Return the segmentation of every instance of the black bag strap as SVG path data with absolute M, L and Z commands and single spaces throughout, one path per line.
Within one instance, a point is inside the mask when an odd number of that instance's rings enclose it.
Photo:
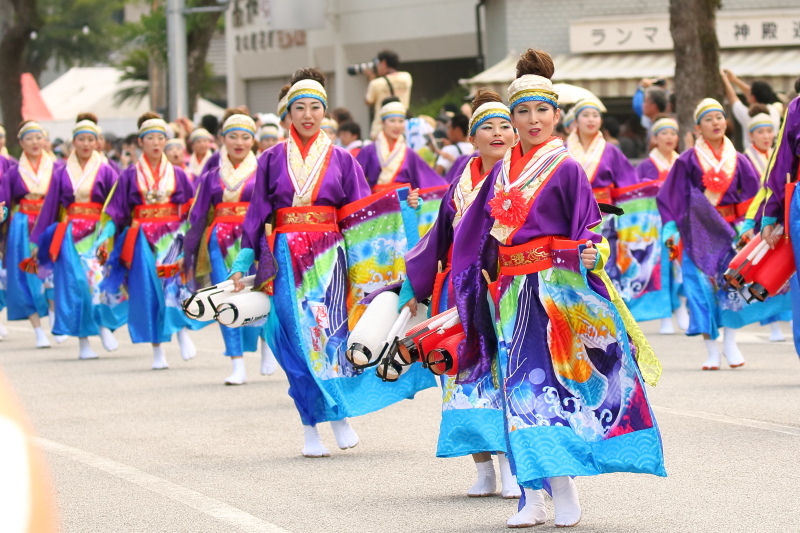
M 395 96 L 395 93 L 392 85 L 387 76 L 382 76 L 382 77 L 386 82 L 389 88 L 390 92 L 392 96 Z

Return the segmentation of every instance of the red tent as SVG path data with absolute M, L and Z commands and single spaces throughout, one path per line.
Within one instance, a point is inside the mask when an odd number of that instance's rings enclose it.
M 22 93 L 22 114 L 23 120 L 52 120 L 52 116 L 47 106 L 41 96 L 39 87 L 34 77 L 29 73 L 23 73 L 21 77 Z

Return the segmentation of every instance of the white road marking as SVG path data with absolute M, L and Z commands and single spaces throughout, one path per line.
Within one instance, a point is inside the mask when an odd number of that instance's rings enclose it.
M 769 422 L 704 412 L 683 410 L 659 406 L 654 406 L 655 411 L 675 415 L 702 419 L 712 421 L 764 430 L 770 431 L 783 434 L 800 437 L 800 427 L 777 424 Z
M 259 533 L 290 533 L 289 531 L 218 500 L 164 479 L 147 473 L 132 467 L 95 454 L 41 438 L 36 438 L 38 445 L 45 451 L 86 465 L 100 470 L 192 508 L 246 532 Z

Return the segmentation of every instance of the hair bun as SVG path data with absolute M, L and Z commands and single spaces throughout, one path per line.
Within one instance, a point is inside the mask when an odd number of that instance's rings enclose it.
M 474 113 L 480 106 L 486 103 L 493 102 L 503 103 L 501 98 L 499 94 L 489 89 L 485 88 L 480 88 L 477 92 L 471 103 L 472 112 Z
M 96 124 L 98 124 L 98 120 L 97 116 L 93 113 L 89 112 L 85 112 L 77 115 L 76 119 L 76 123 L 84 120 L 88 120 Z
M 316 81 L 325 87 L 325 75 L 320 69 L 312 67 L 302 68 L 295 71 L 292 75 L 290 80 L 290 84 L 293 85 L 299 81 L 310 79 Z
M 554 73 L 555 69 L 553 61 L 550 55 L 546 52 L 539 50 L 529 49 L 519 57 L 516 67 L 516 77 L 518 78 L 524 75 L 536 75 L 551 79 Z

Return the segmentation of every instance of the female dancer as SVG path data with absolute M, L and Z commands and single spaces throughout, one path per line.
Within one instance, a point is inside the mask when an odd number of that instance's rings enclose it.
M 760 104 L 754 104 L 751 109 L 752 114 L 749 124 L 749 134 L 750 144 L 744 152 L 760 176 L 761 186 L 746 215 L 744 234 L 746 238 L 752 238 L 764 204 L 768 194 L 768 189 L 766 184 L 768 164 L 773 151 L 773 145 L 776 135 L 775 127 L 766 107 Z M 761 325 L 770 325 L 770 342 L 780 342 L 786 340 L 780 328 L 780 321 L 792 321 L 790 295 L 777 295 L 783 301 L 782 312 L 765 320 L 761 320 Z
M 258 132 L 258 149 L 259 155 L 282 140 L 280 134 L 280 126 L 268 123 L 261 127 Z
M 302 453 L 308 457 L 328 456 L 329 452 L 320 439 L 316 426 L 320 422 L 330 421 L 339 447 L 343 449 L 357 446 L 358 437 L 347 421 L 348 417 L 369 413 L 408 397 L 430 384 L 419 385 L 414 381 L 384 383 L 372 372 L 358 372 L 347 361 L 344 355 L 348 326 L 346 257 L 341 234 L 336 223 L 336 209 L 370 195 L 361 169 L 352 156 L 342 148 L 333 146 L 329 137 L 319 130 L 327 105 L 323 74 L 315 68 L 296 70 L 288 94 L 287 107 L 291 125 L 288 140 L 271 148 L 259 159 L 255 186 L 244 224 L 241 249 L 232 268 L 238 291 L 244 287 L 239 280 L 250 268 L 255 258 L 259 260 L 259 279 L 269 279 L 278 265 L 274 285 L 273 309 L 268 320 L 268 338 L 274 339 L 276 356 L 290 383 L 289 393 L 296 405 L 304 428 L 305 442 Z M 275 218 L 274 254 L 266 243 L 265 224 Z
M 186 240 L 186 273 L 195 278 L 210 272 L 212 285 L 226 281 L 237 251 L 241 248 L 242 224 L 253 193 L 257 163 L 253 150 L 256 128 L 254 121 L 236 108 L 227 110 L 221 131 L 226 155 L 220 166 L 202 175 L 198 182 L 197 194 L 189 217 L 190 225 Z M 246 374 L 242 356 L 245 351 L 256 351 L 260 334 L 264 327 L 230 328 L 220 325 L 225 346 L 224 355 L 230 357 L 234 372 L 225 380 L 225 385 L 240 385 L 246 383 Z M 262 342 L 262 374 L 272 374 L 277 365 L 265 342 Z M 206 227 L 209 220 L 213 221 L 207 232 Z
M 207 170 L 206 165 L 213 154 L 210 147 L 215 138 L 204 128 L 197 128 L 190 134 L 188 144 L 191 151 L 188 164 L 188 172 L 195 178 L 199 178 L 202 173 Z
M 35 332 L 37 348 L 49 348 L 50 344 L 41 327 L 40 317 L 48 315 L 49 305 L 52 305 L 52 291 L 44 289 L 45 284 L 34 274 L 22 270 L 17 266 L 32 254 L 34 248 L 29 238 L 35 220 L 42 208 L 54 170 L 57 164 L 44 149 L 44 130 L 38 122 L 24 121 L 17 135 L 23 152 L 18 165 L 11 168 L 3 177 L 0 200 L 15 213 L 11 219 L 7 235 L 4 261 L 7 267 L 7 320 L 30 320 Z M 50 315 L 51 330 L 54 323 L 54 316 Z
M 800 177 L 800 97 L 796 97 L 789 105 L 770 167 L 768 171 L 767 185 L 769 189 L 769 195 L 765 205 L 761 231 L 763 239 L 773 248 L 780 238 L 789 238 L 793 247 L 796 265 L 800 259 L 800 228 L 797 223 L 800 219 L 800 196 L 796 189 L 796 183 Z M 793 293 L 794 337 L 796 351 L 800 356 L 800 319 L 798 315 L 800 296 L 800 286 L 797 273 L 792 279 L 791 295 Z M 777 224 L 782 224 L 785 228 L 783 236 L 774 230 Z M 800 77 L 795 83 L 795 90 L 800 92 Z
M 174 137 L 166 142 L 164 152 L 169 162 L 175 167 L 187 172 L 188 168 L 186 161 L 186 146 L 184 140 L 178 137 Z M 190 179 L 194 185 L 199 176 L 192 175 Z
M 356 158 L 362 168 L 371 188 L 375 191 L 406 185 L 410 185 L 413 190 L 445 185 L 445 181 L 412 150 L 407 147 L 404 137 L 406 110 L 405 106 L 398 101 L 392 101 L 385 104 L 380 111 L 383 127 L 373 144 L 363 147 Z
M 448 266 L 452 250 L 453 236 L 463 215 L 470 207 L 490 171 L 512 145 L 515 137 L 509 110 L 494 91 L 480 89 L 472 102 L 472 119 L 469 126 L 469 140 L 477 149 L 477 153 L 464 168 L 461 175 L 450 187 L 440 207 L 438 217 L 431 229 L 406 256 L 407 278 L 401 291 L 401 303 L 409 299 L 407 304 L 416 315 L 417 302 L 436 294 L 445 294 L 432 314 L 442 313 L 455 305 L 456 297 L 446 276 L 441 273 L 436 277 L 437 266 Z M 503 498 L 519 498 L 520 491 L 505 454 L 507 448 L 504 436 L 502 402 L 499 390 L 494 385 L 496 377 L 493 372 L 488 372 L 478 382 L 458 386 L 454 377 L 442 376 L 443 406 L 437 457 L 458 457 L 471 453 L 478 471 L 478 480 L 466 493 L 471 497 L 492 496 L 496 490 L 496 477 L 491 453 L 497 452 L 499 458 Z
M 153 369 L 165 369 L 169 367 L 160 343 L 167 342 L 176 332 L 183 360 L 194 358 L 196 351 L 186 329 L 188 321 L 181 308 L 181 301 L 188 296 L 188 291 L 181 279 L 185 230 L 179 208 L 192 198 L 192 187 L 185 173 L 171 164 L 164 154 L 167 125 L 156 113 L 148 112 L 138 118 L 139 144 L 143 153 L 137 162 L 121 174 L 115 190 L 105 209 L 112 229 L 103 229 L 104 233 L 127 228 L 120 236 L 121 249 L 118 260 L 128 269 L 129 316 L 128 327 L 133 343 L 151 343 L 153 347 Z
M 111 330 L 122 326 L 127 318 L 126 308 L 119 297 L 113 298 L 101 292 L 100 287 L 103 277 L 103 267 L 97 256 L 98 249 L 114 234 L 112 227 L 103 232 L 99 223 L 104 205 L 112 192 L 117 176 L 113 169 L 103 162 L 97 147 L 99 131 L 95 116 L 81 113 L 73 130 L 73 150 L 65 164 L 54 171 L 45 200 L 30 237 L 31 241 L 39 246 L 40 263 L 53 262 L 55 293 L 55 332 L 80 338 L 79 359 L 94 359 L 98 357 L 89 344 L 89 336 L 99 335 L 106 351 L 116 350 L 118 345 Z M 59 215 L 63 208 L 64 216 Z
M 683 285 L 687 296 L 690 319 L 687 335 L 703 334 L 708 354 L 703 370 L 718 370 L 720 366 L 720 354 L 716 344 L 719 328 L 723 327 L 723 353 L 732 368 L 743 366 L 745 361 L 736 343 L 735 336 L 736 328 L 742 325 L 740 315 L 747 305 L 739 293 L 720 290 L 722 275 L 731 258 L 732 245 L 745 230 L 744 216 L 760 185 L 758 175 L 746 156 L 737 152 L 732 143 L 725 135 L 726 119 L 722 106 L 715 100 L 709 98 L 700 102 L 695 111 L 696 130 L 699 136 L 693 148 L 683 153 L 674 164 L 658 196 L 658 204 L 664 225 L 663 234 L 677 245 L 683 236 L 684 248 L 682 259 Z
M 509 87 L 510 109 L 520 140 L 491 171 L 474 202 L 462 219 L 455 235 L 452 276 L 460 315 L 467 337 L 459 352 L 459 382 L 475 382 L 493 364 L 500 370 L 508 445 L 518 482 L 525 489 L 518 513 L 508 521 L 508 527 L 528 527 L 544 523 L 547 519 L 541 487 L 550 486 L 555 506 L 555 526 L 572 527 L 582 518 L 576 485 L 571 477 L 621 471 L 665 475 L 660 436 L 645 393 L 639 366 L 654 380 L 661 371 L 657 361 L 645 361 L 652 351 L 602 269 L 608 255 L 607 243 L 594 231 L 601 218 L 585 173 L 553 132 L 559 118 L 557 98 L 549 78 L 555 70 L 549 54 L 529 49 L 517 64 L 517 78 Z M 486 301 L 487 277 L 499 276 L 492 285 L 497 304 Z M 639 364 L 633 359 L 629 336 L 634 340 Z M 498 319 L 493 330 L 492 310 Z
M 6 308 L 6 275 L 5 266 L 1 257 L 0 259 L 0 311 Z M 0 196 L 2 196 L 2 188 L 3 178 L 9 167 L 9 160 L 2 156 L 2 151 L 0 151 Z M 4 222 L 8 215 L 8 209 L 3 201 L 0 205 L 0 224 Z M 8 335 L 8 331 L 1 322 L 0 325 L 0 339 Z M 0 125 L 0 134 L 5 135 L 5 132 Z
M 685 304 L 685 298 L 681 298 L 678 294 L 680 287 L 680 262 L 670 260 L 670 251 L 671 243 L 667 243 L 662 234 L 661 265 L 661 289 L 641 302 L 652 311 L 648 319 L 661 319 L 660 334 L 674 334 L 672 314 L 677 308 L 677 318 L 680 329 L 688 329 L 689 319 Z M 653 124 L 651 133 L 655 146 L 648 155 L 635 169 L 641 182 L 656 181 L 664 181 L 679 155 L 676 150 L 678 146 L 678 124 L 673 118 L 666 116 L 659 116 Z

